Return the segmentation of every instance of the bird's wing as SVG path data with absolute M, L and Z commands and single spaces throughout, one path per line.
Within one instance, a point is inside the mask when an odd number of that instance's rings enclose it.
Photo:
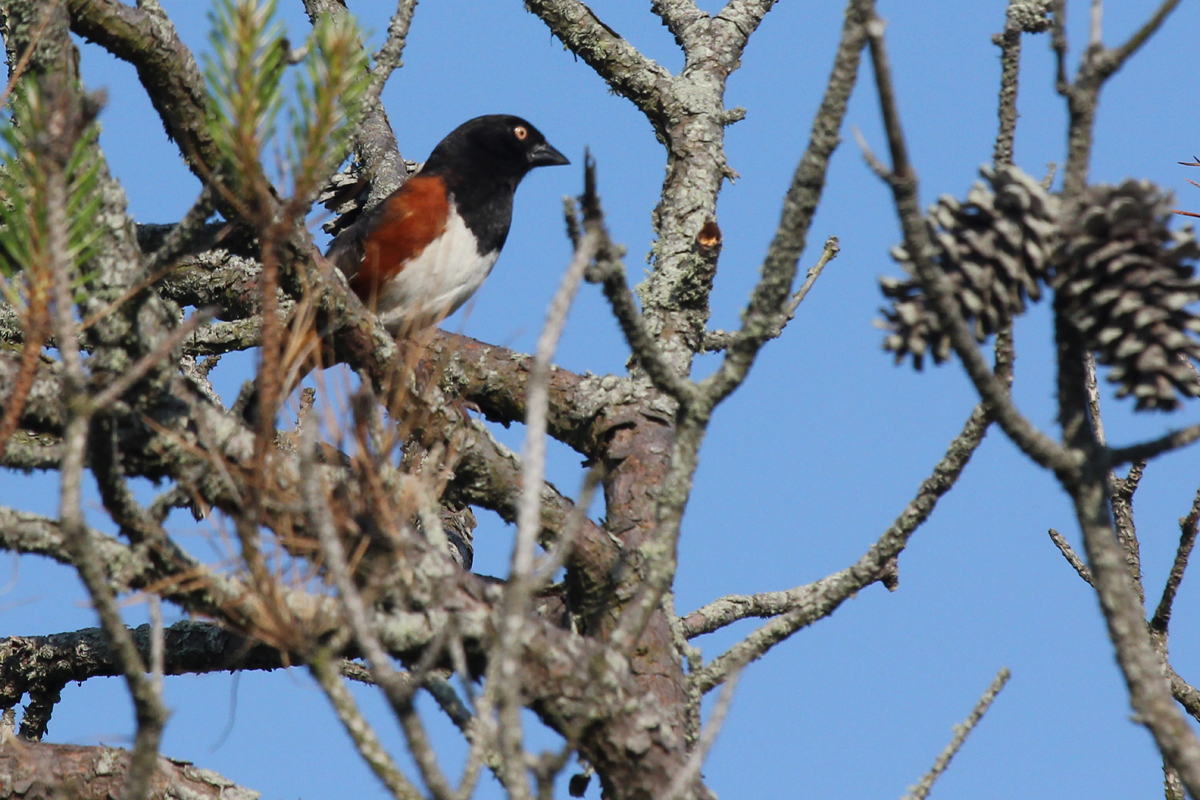
M 416 175 L 336 237 L 326 254 L 328 259 L 347 276 L 353 289 L 364 299 L 377 291 L 379 287 L 400 272 L 409 261 L 418 255 L 445 230 L 450 208 L 443 179 L 438 176 Z

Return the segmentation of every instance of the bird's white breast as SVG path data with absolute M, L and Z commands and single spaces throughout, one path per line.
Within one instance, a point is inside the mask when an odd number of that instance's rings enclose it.
M 452 205 L 443 233 L 416 257 L 407 262 L 399 273 L 381 287 L 377 302 L 377 312 L 388 329 L 394 333 L 434 324 L 455 311 L 475 293 L 490 272 L 498 256 L 498 251 L 482 254 L 478 252 L 476 239 Z

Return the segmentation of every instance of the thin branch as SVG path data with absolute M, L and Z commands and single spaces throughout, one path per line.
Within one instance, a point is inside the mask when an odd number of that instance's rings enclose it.
M 1139 461 L 1147 461 L 1161 454 L 1185 447 L 1200 439 L 1200 422 L 1188 427 L 1172 431 L 1157 439 L 1125 447 L 1108 449 L 1108 459 L 1110 467 L 1114 468 L 1123 464 Z
M 1196 541 L 1200 516 L 1200 490 L 1198 490 L 1191 509 L 1187 515 L 1179 520 L 1181 535 L 1175 558 L 1163 591 L 1160 601 L 1150 622 L 1150 626 L 1153 631 L 1165 633 L 1169 625 L 1174 600 L 1185 573 L 1190 555 Z
M 389 21 L 387 38 L 382 46 L 373 56 L 373 82 L 368 91 L 369 96 L 378 98 L 391 73 L 401 65 L 401 59 L 417 3 L 416 0 L 398 0 L 396 10 Z
M 826 241 L 819 259 L 807 272 L 804 283 L 792 296 L 775 328 L 770 335 L 771 339 L 780 337 L 787 325 L 794 319 L 799 307 L 829 262 L 838 255 L 841 247 L 837 236 L 829 236 Z M 740 333 L 718 330 L 707 332 L 704 341 L 704 350 L 711 352 L 716 352 L 730 348 L 740 337 Z
M 215 314 L 215 309 L 198 309 L 168 336 L 162 339 L 154 350 L 146 354 L 117 379 L 91 398 L 90 405 L 92 412 L 99 412 L 121 397 L 151 370 L 157 367 L 199 327 L 209 320 Z
M 596 254 L 600 245 L 600 234 L 593 226 L 585 232 L 551 302 L 543 330 L 537 342 L 534 359 L 526 385 L 526 438 L 522 458 L 524 465 L 521 499 L 517 512 L 517 539 L 513 550 L 510 580 L 523 581 L 529 576 L 533 565 L 535 540 L 540 529 L 542 484 L 544 478 L 548 396 L 547 385 L 553 356 L 566 323 L 567 316 L 585 270 Z
M 655 340 L 649 333 L 626 280 L 624 264 L 616 255 L 616 248 L 610 247 L 602 260 L 587 275 L 589 282 L 599 282 L 638 364 L 644 371 L 656 388 L 681 402 L 691 402 L 697 393 L 694 383 L 679 374 L 668 364 Z
M 603 245 L 596 264 L 586 275 L 588 282 L 599 282 L 620 325 L 636 361 L 656 388 L 683 404 L 694 404 L 698 394 L 695 384 L 677 372 L 664 358 L 658 344 L 648 331 L 626 279 L 624 265 L 617 254 L 619 250 L 607 238 L 607 232 L 603 232 Z
M 210 186 L 206 184 L 197 199 L 177 224 L 172 227 L 160 246 L 153 253 L 143 266 L 143 271 L 148 275 L 155 275 L 164 267 L 169 266 L 181 254 L 186 251 L 201 234 L 207 233 L 206 221 L 212 216 L 215 205 L 213 199 L 214 194 Z
M 45 181 L 46 259 L 51 280 L 56 341 L 63 361 L 64 401 L 68 412 L 61 469 L 59 518 L 69 552 L 104 629 L 118 657 L 135 709 L 137 727 L 129 774 L 122 792 L 123 800 L 140 800 L 147 796 L 157 765 L 158 749 L 167 714 L 158 685 L 146 675 L 145 666 L 121 618 L 121 613 L 83 517 L 82 484 L 92 414 L 87 394 L 88 378 L 80 354 L 79 326 L 75 316 L 74 289 L 74 261 L 69 252 L 69 228 L 66 168 L 72 149 L 90 120 L 80 97 L 70 88 L 67 77 L 59 72 L 42 75 L 39 84 L 47 110 L 44 137 L 37 143 Z
M 205 184 L 217 171 L 221 159 L 208 131 L 206 83 L 193 55 L 179 37 L 173 23 L 157 4 L 135 7 L 113 0 L 69 0 L 71 30 L 104 48 L 137 69 L 139 79 L 164 124 L 169 137 L 178 144 L 182 156 L 195 175 Z M 217 204 L 229 219 L 236 211 L 224 198 L 217 196 Z
M 951 741 L 936 759 L 931 769 L 917 785 L 911 787 L 903 800 L 923 800 L 927 797 L 935 782 L 948 767 L 951 761 L 965 742 L 967 738 L 986 713 L 995 698 L 1004 687 L 1011 676 L 1010 670 L 1002 668 L 987 690 L 980 698 L 974 709 L 963 723 L 955 726 L 955 734 Z
M 361 198 L 360 211 L 372 207 L 396 189 L 408 175 L 387 115 L 380 101 L 380 96 L 393 72 L 402 65 L 402 57 L 418 0 L 397 0 L 396 9 L 390 18 L 385 42 L 373 56 L 370 80 L 362 97 L 361 114 L 354 140 L 355 155 L 359 166 L 365 169 L 370 185 L 365 197 Z M 313 23 L 322 15 L 337 17 L 350 14 L 342 0 L 304 0 L 305 9 Z M 328 186 L 330 175 L 313 183 L 313 191 L 297 205 L 306 210 Z
M 1124 43 L 1117 48 L 1105 50 L 1098 58 L 1096 71 L 1101 81 L 1105 80 L 1119 69 L 1158 29 L 1179 4 L 1180 0 L 1164 0 L 1149 19 Z
M 1125 549 L 1119 543 L 1112 527 L 1107 500 L 1108 487 L 1103 472 L 1091 471 L 1078 483 L 1068 485 L 1082 531 L 1093 582 L 1137 720 L 1151 732 L 1161 753 L 1178 772 L 1191 795 L 1200 796 L 1200 741 L 1181 713 L 1173 698 L 1173 691 L 1163 673 L 1163 661 L 1152 640 L 1144 609 L 1129 572 Z
M 1089 420 L 1096 439 L 1102 445 L 1106 445 L 1106 440 L 1100 407 L 1100 399 L 1094 354 L 1089 351 L 1085 356 L 1084 362 L 1085 374 L 1085 391 L 1086 391 Z
M 699 737 L 685 766 L 675 775 L 665 800 L 683 800 L 692 785 L 700 775 L 701 768 L 723 725 L 731 705 L 740 673 L 734 672 L 728 678 L 719 695 L 710 717 Z
M 547 382 L 553 356 L 565 325 L 570 308 L 586 269 L 598 252 L 603 233 L 598 219 L 584 217 L 585 231 L 548 309 L 546 322 L 537 342 L 534 361 L 526 386 L 526 438 L 523 455 L 524 470 L 517 516 L 517 534 L 512 553 L 509 579 L 505 591 L 499 626 L 499 645 L 488 667 L 488 695 L 495 697 L 499 715 L 499 740 L 505 786 L 517 799 L 530 796 L 526 778 L 522 726 L 520 717 L 521 695 L 518 655 L 534 586 L 533 572 L 535 543 L 540 527 L 540 511 L 545 461 Z M 590 175 L 595 168 L 588 157 L 585 168 Z M 594 178 L 587 182 L 594 196 Z M 599 206 L 585 201 L 585 208 Z
M 1089 43 L 1089 47 L 1099 47 L 1103 46 L 1102 28 L 1103 10 L 1103 0 L 1091 0 L 1091 15 L 1090 20 Z
M 865 20 L 872 4 L 863 0 L 850 0 L 846 7 L 841 37 L 831 73 L 821 104 L 812 124 L 809 142 L 793 176 L 791 184 L 783 200 L 780 221 L 761 269 L 762 278 L 753 290 L 736 343 L 729 349 L 720 367 L 700 384 L 710 406 L 717 405 L 744 381 L 761 348 L 770 338 L 788 306 L 799 258 L 805 249 L 809 228 L 822 196 L 830 158 L 838 144 L 849 97 L 857 82 L 862 49 L 867 37 Z
M 748 616 L 780 615 L 695 673 L 692 680 L 703 693 L 725 680 L 734 670 L 761 657 L 773 646 L 804 627 L 827 616 L 860 590 L 884 577 L 888 566 L 905 547 L 911 536 L 932 512 L 937 500 L 953 486 L 986 432 L 989 421 L 982 405 L 975 408 L 960 433 L 952 442 L 929 478 L 923 482 L 917 494 L 895 521 L 854 565 L 807 586 L 785 592 L 719 600 L 686 616 L 683 623 L 688 636 L 692 637 L 712 631 Z
M 1132 464 L 1126 478 L 1120 478 L 1110 472 L 1109 479 L 1111 496 L 1110 501 L 1115 532 L 1119 541 L 1126 552 L 1126 562 L 1141 604 L 1145 605 L 1145 594 L 1142 571 L 1140 549 L 1133 512 L 1133 499 L 1143 474 L 1146 463 L 1140 461 Z
M 1093 583 L 1090 569 L 1075 552 L 1068 541 L 1055 528 L 1047 530 L 1052 541 L 1070 565 L 1084 581 L 1090 585 Z
M 307 516 L 318 537 L 329 575 L 338 593 L 351 633 L 366 657 L 374 680 L 383 690 L 402 724 L 410 747 L 427 785 L 438 800 L 450 800 L 453 791 L 438 767 L 411 704 L 413 684 L 395 669 L 371 627 L 367 609 L 350 573 L 345 553 L 328 502 L 328 495 L 317 471 L 317 425 L 305 425 L 303 432 L 301 468 Z M 348 701 L 341 677 L 336 675 L 323 657 L 318 656 L 310 667 L 322 685 L 363 757 L 380 778 L 396 793 L 395 785 L 405 792 L 416 792 L 384 750 L 370 725 Z
M 996 133 L 996 143 L 992 151 L 991 160 L 995 167 L 1003 167 L 1013 163 L 1013 141 L 1016 136 L 1016 90 L 1021 70 L 1021 30 L 1009 30 L 1007 24 L 1001 34 L 997 34 L 990 40 L 1000 47 L 1000 106 L 995 114 L 1000 118 L 1000 129 Z M 1008 5 L 1012 9 L 1015 0 L 1009 0 Z
M 1195 720 L 1200 721 L 1200 690 L 1193 686 L 1181 677 L 1169 662 L 1164 664 L 1164 669 L 1171 687 L 1172 695 Z
M 17 636 L 0 639 L 0 679 L 17 697 L 40 686 L 52 686 L 99 677 L 116 677 L 122 674 L 118 658 L 102 628 L 87 628 L 75 631 L 34 637 Z M 182 620 L 162 630 L 160 672 L 164 675 L 205 674 L 222 671 L 273 670 L 288 666 L 284 656 L 278 649 L 230 631 L 217 624 L 192 620 Z M 156 661 L 154 627 L 145 624 L 129 631 L 140 658 L 153 665 Z M 111 549 L 101 549 L 101 558 L 111 554 Z
M 393 796 L 399 800 L 424 800 L 422 793 L 406 778 L 390 756 L 359 709 L 331 658 L 313 658 L 308 667 L 330 700 L 335 712 L 364 760 Z
M 1005 383 L 989 369 L 977 343 L 958 310 L 947 279 L 931 257 L 932 245 L 919 208 L 916 175 L 910 166 L 896 102 L 883 34 L 884 25 L 872 10 L 872 17 L 867 26 L 880 106 L 892 156 L 889 184 L 905 238 L 905 247 L 910 254 L 922 285 L 932 302 L 942 326 L 949 334 L 954 348 L 990 412 L 1015 444 L 1039 465 L 1069 475 L 1079 469 L 1080 458 L 1037 429 L 1016 407 Z
M 459 443 L 459 457 L 453 482 L 448 488 L 451 498 L 456 501 L 480 506 L 497 512 L 506 522 L 515 523 L 520 499 L 521 479 L 524 467 L 519 457 L 499 442 L 482 423 L 471 420 Z M 587 510 L 579 508 L 549 483 L 544 483 L 540 505 L 542 526 L 538 541 L 545 547 L 552 547 L 572 525 L 577 525 L 569 565 L 579 573 L 579 578 L 585 590 L 601 590 L 610 580 L 612 566 L 618 562 L 622 554 L 608 531 L 586 518 Z

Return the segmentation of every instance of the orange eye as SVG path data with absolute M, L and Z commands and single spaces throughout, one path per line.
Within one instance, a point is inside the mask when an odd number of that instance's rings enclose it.
M 519 125 L 512 130 L 515 136 L 519 141 L 523 141 L 528 138 L 529 132 L 525 126 Z

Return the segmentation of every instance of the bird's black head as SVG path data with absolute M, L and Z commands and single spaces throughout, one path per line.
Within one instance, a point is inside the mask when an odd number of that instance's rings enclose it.
M 510 115 L 486 115 L 466 121 L 444 138 L 436 147 L 423 168 L 425 174 L 454 174 L 473 180 L 486 180 L 492 177 L 514 186 L 534 167 L 569 164 L 569 160 L 548 143 L 540 131 L 524 119 Z
M 524 176 L 535 167 L 568 164 L 569 160 L 547 142 L 542 133 L 526 120 L 510 115 L 487 115 L 470 120 L 456 128 L 438 144 L 421 170 L 421 174 L 441 178 L 457 211 L 476 238 L 479 253 L 498 251 L 503 245 L 509 230 L 515 191 Z

